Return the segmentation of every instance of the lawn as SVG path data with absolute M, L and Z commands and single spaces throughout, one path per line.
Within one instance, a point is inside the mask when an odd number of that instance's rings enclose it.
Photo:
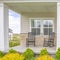
M 20 37 L 19 36 L 21 35 L 17 34 L 14 34 L 13 37 L 13 39 L 9 41 L 9 47 L 12 47 L 20 45 Z

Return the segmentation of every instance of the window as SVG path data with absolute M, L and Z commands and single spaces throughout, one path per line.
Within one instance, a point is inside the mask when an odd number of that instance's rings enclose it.
M 40 33 L 41 21 L 39 20 L 31 20 L 31 30 L 34 36 L 35 35 L 40 35 Z
M 53 28 L 55 27 L 53 27 L 54 23 L 53 25 L 53 20 L 48 20 L 50 19 L 46 20 L 48 19 L 45 20 L 43 19 L 31 19 L 31 31 L 33 34 L 34 35 L 41 35 L 42 32 L 44 35 L 48 35 L 52 33 L 50 32 L 53 32 Z
M 44 35 L 50 35 L 51 33 L 52 31 L 53 33 L 53 20 L 44 20 L 43 25 L 44 23 L 43 27 Z

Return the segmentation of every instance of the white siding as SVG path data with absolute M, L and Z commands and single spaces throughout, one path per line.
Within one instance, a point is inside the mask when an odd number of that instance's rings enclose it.
M 28 33 L 30 30 L 30 22 L 28 17 L 22 15 L 21 18 L 21 33 Z
M 56 13 L 38 13 L 40 14 L 36 13 L 34 14 L 32 13 L 26 13 L 22 15 L 21 18 L 21 33 L 27 33 L 31 31 L 30 28 L 30 18 L 54 18 L 54 28 L 55 26 L 54 30 L 56 34 L 57 26 L 57 24 L 56 20 L 57 22 L 56 17 Z

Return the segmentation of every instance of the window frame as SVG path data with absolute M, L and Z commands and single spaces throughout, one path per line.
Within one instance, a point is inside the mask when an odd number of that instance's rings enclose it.
M 48 29 L 52 28 L 53 33 L 54 32 L 54 21 L 53 21 L 53 26 L 51 27 L 49 26 L 49 23 L 47 27 L 45 27 L 43 22 L 43 33 L 44 33 L 44 28 L 47 28 Z M 47 21 L 47 20 L 43 20 L 43 21 Z M 48 31 L 48 35 L 49 35 L 49 31 Z M 52 20 L 50 19 L 52 21 Z M 48 21 L 49 21 L 49 20 Z M 44 35 L 45 35 L 45 34 Z
M 31 23 L 32 19 L 36 20 L 40 20 L 41 22 L 41 27 L 37 27 L 40 28 L 40 35 L 44 35 L 44 28 L 46 28 L 42 25 L 44 25 L 43 21 L 46 20 L 52 20 L 53 22 L 53 27 L 51 27 L 53 30 L 54 33 L 54 18 L 30 18 L 30 33 L 32 30 Z M 35 28 L 34 26 L 33 28 Z
M 39 27 L 36 26 L 36 27 L 31 27 L 31 23 L 32 19 L 37 20 L 37 18 L 31 18 L 30 21 L 30 33 L 32 30 L 32 28 L 34 28 L 38 29 L 36 28 L 40 29 L 40 32 L 41 30 L 41 26 Z M 38 19 L 38 20 L 42 21 L 39 19 Z M 40 33 L 41 36 L 41 32 Z

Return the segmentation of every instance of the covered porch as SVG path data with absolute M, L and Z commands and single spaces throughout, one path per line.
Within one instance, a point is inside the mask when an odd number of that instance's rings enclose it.
M 23 9 L 20 10 L 23 12 L 21 13 L 21 34 L 20 34 L 20 41 L 22 46 L 25 46 L 26 45 L 26 38 L 28 38 L 28 32 L 32 32 L 35 35 L 35 47 L 45 47 L 43 45 L 44 44 L 44 40 L 45 38 L 48 38 L 50 32 L 54 32 L 55 33 L 54 42 L 53 44 L 54 44 L 53 48 L 55 48 L 56 51 L 56 41 L 57 41 L 57 3 L 56 2 L 35 2 L 35 3 L 32 3 L 30 2 L 30 3 L 23 3 L 20 5 L 20 9 L 22 7 Z M 47 27 L 46 26 L 44 27 L 44 24 L 46 24 L 47 21 L 47 25 L 49 25 L 49 22 L 51 26 L 50 27 Z M 34 46 L 31 46 L 31 47 L 34 47 Z M 23 9 L 25 9 L 23 10 Z M 47 31 L 48 31 L 48 32 Z M 31 38 L 31 37 L 30 38 Z M 31 44 L 32 45 L 32 44 Z M 48 47 L 48 46 L 47 46 Z M 51 48 L 51 47 L 50 48 Z
M 20 40 L 20 44 L 22 45 L 15 47 L 12 48 L 15 49 L 23 53 L 26 48 L 29 48 L 27 47 L 26 46 L 26 38 L 28 38 L 28 32 L 31 32 L 33 30 L 31 29 L 36 27 L 32 27 L 31 26 L 31 19 L 36 20 L 42 21 L 41 22 L 41 29 L 39 26 L 39 32 L 37 33 L 38 32 L 35 33 L 36 37 L 35 35 L 36 39 L 36 43 L 35 41 L 36 46 L 34 47 L 35 46 L 28 47 L 32 49 L 33 49 L 35 53 L 39 53 L 42 48 L 47 48 L 50 53 L 53 53 L 51 52 L 55 53 L 56 50 L 59 46 L 60 48 L 60 42 L 59 44 L 60 40 L 59 42 L 60 36 L 60 32 L 59 34 L 60 30 L 60 26 L 59 19 L 60 21 L 59 12 L 60 14 L 59 10 L 60 8 L 59 3 L 55 2 L 21 2 L 17 3 L 19 2 L 16 3 L 12 2 L 14 3 L 9 2 L 11 3 L 6 2 L 4 3 L 0 3 L 0 9 L 1 15 L 0 19 L 2 19 L 0 24 L 1 30 L 0 28 L 1 37 L 0 44 L 1 42 L 0 46 L 0 50 L 5 51 L 9 50 L 9 46 L 8 35 L 8 9 L 11 9 L 15 11 L 16 12 L 21 14 L 21 29 Z M 53 21 L 53 27 L 50 27 L 53 33 L 54 32 L 55 33 L 54 44 L 54 46 L 52 47 L 43 47 L 44 39 L 46 36 L 47 38 L 49 34 L 50 33 L 46 32 L 48 35 L 44 35 L 43 25 L 44 21 L 43 23 L 44 20 L 50 21 L 49 20 Z

